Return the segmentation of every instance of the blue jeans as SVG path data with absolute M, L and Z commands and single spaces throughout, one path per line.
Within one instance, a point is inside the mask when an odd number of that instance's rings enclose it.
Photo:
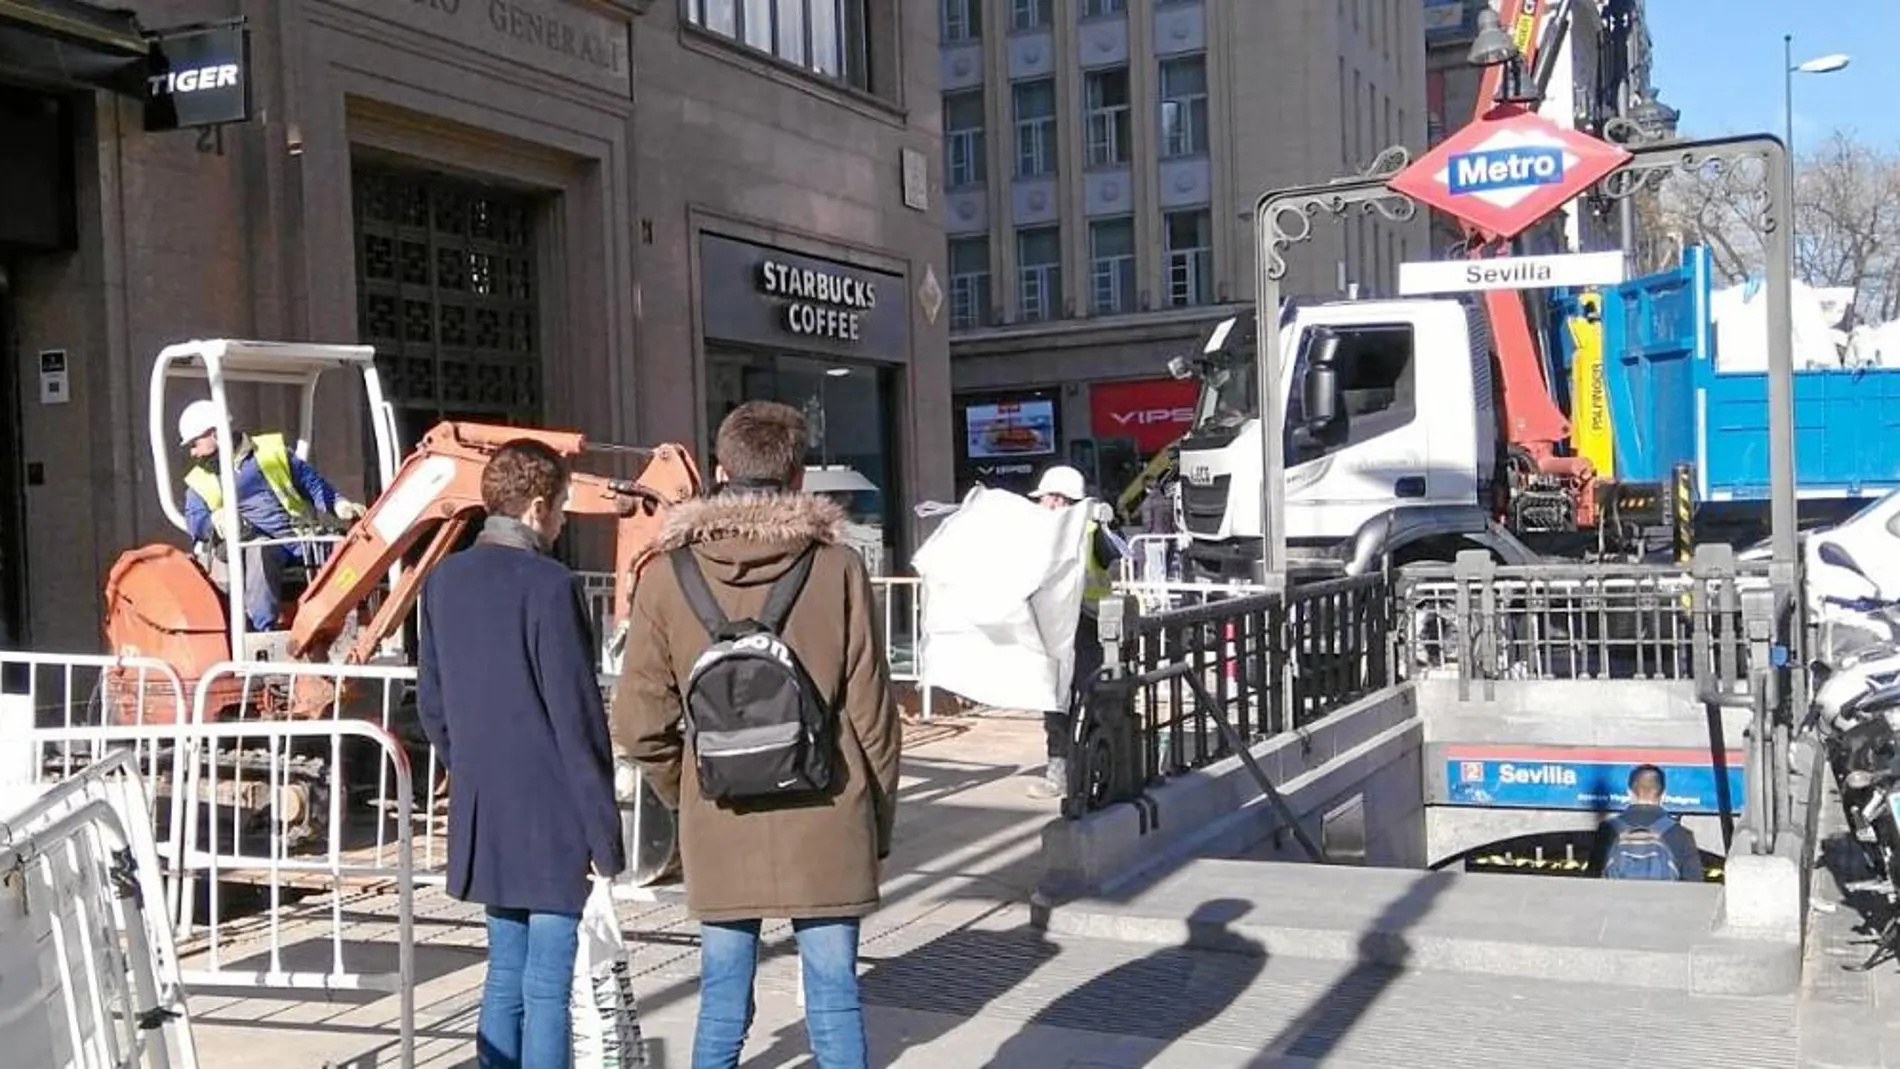
M 479 1069 L 567 1069 L 571 1059 L 570 994 L 578 943 L 578 915 L 488 907 L 487 913 L 488 963 L 477 1034 Z
M 803 976 L 807 1030 L 818 1069 L 866 1069 L 869 1058 L 856 970 L 860 922 L 854 918 L 793 920 Z M 754 985 L 761 921 L 752 920 L 701 924 L 701 981 L 700 1000 L 691 1069 L 736 1069 L 754 1012 Z
M 245 573 L 243 595 L 246 615 L 252 632 L 274 630 L 283 605 L 284 570 L 291 562 L 289 555 L 281 546 L 254 546 L 243 549 L 242 564 Z

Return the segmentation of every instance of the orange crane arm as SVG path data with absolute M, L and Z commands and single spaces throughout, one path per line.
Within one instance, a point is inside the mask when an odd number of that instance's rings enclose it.
M 446 557 L 481 510 L 480 480 L 488 458 L 506 442 L 523 439 L 540 441 L 567 458 L 587 451 L 587 441 L 578 433 L 444 421 L 431 430 L 405 460 L 392 483 L 357 521 L 301 596 L 290 629 L 288 652 L 295 659 L 320 658 L 333 646 L 354 613 L 368 601 L 396 563 L 418 543 L 427 542 L 413 566 L 404 570 L 390 594 L 352 637 L 345 663 L 364 663 L 405 618 L 429 572 Z M 666 509 L 700 493 L 700 475 L 688 452 L 675 444 L 654 448 L 646 468 L 633 481 L 575 472 L 564 507 L 569 513 L 614 516 L 617 521 L 615 559 L 615 613 L 624 619 L 636 573 L 660 528 Z
M 1514 290 L 1487 291 L 1483 298 L 1497 355 L 1506 442 L 1526 450 L 1544 470 L 1573 467 L 1555 454 L 1555 446 L 1570 437 L 1570 422 L 1557 403 L 1549 387 L 1522 293 Z M 1543 39 L 1543 12 L 1555 7 L 1558 18 L 1568 17 L 1565 7 L 1554 0 L 1504 0 L 1499 12 L 1500 25 L 1512 37 L 1521 56 L 1521 79 L 1533 79 Z M 1500 118 L 1512 112 L 1527 110 L 1520 103 L 1495 104 L 1506 66 L 1496 65 L 1483 69 L 1473 119 Z M 1500 251 L 1490 235 L 1466 225 L 1467 256 L 1479 259 Z

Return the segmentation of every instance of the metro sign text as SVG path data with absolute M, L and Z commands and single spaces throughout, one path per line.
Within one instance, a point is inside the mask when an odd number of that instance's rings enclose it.
M 1564 153 L 1561 148 L 1522 147 L 1517 149 L 1497 152 L 1482 151 L 1451 157 L 1448 189 L 1454 195 L 1466 195 L 1491 191 L 1562 183 L 1565 171 Z
M 1623 148 L 1557 124 L 1519 106 L 1499 106 L 1484 117 L 1458 130 L 1387 183 L 1389 189 L 1453 216 L 1492 239 L 1506 240 L 1519 234 L 1625 164 L 1632 157 Z

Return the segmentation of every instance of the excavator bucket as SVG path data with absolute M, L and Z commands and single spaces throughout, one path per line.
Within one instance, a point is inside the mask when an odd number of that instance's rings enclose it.
M 128 668 L 107 670 L 103 683 L 104 708 L 111 724 L 172 723 L 191 719 L 191 700 L 199 679 L 214 665 L 230 659 L 226 611 L 219 591 L 195 560 L 174 546 L 155 544 L 124 552 L 111 568 L 105 588 L 105 636 L 109 651 L 118 656 L 156 659 L 174 667 L 185 693 L 173 694 L 169 678 Z M 237 681 L 232 679 L 228 695 L 213 694 L 207 708 L 211 714 L 238 701 Z

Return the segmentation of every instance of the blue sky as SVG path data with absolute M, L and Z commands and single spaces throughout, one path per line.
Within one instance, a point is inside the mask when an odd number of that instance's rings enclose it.
M 1840 127 L 1887 148 L 1900 148 L 1900 0 L 1647 0 L 1646 7 L 1655 54 L 1654 80 L 1664 101 L 1682 112 L 1681 132 L 1689 137 L 1761 131 L 1779 134 L 1783 131 L 1783 34 L 1793 32 L 1795 62 L 1837 51 L 1853 58 L 1847 69 L 1824 75 L 1796 74 L 1793 88 L 1796 149 Z

